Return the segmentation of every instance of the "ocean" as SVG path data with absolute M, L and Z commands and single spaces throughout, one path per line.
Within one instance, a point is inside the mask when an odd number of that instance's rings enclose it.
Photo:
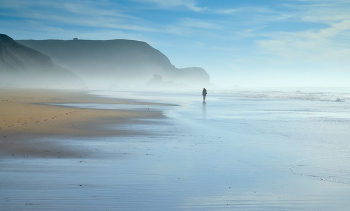
M 61 106 L 72 106 L 84 108 L 161 111 L 166 118 L 141 120 L 128 124 L 106 126 L 111 130 L 131 130 L 140 135 L 69 140 L 70 144 L 87 145 L 102 156 L 73 159 L 32 159 L 32 161 L 18 159 L 2 162 L 2 168 L 24 162 L 28 163 L 20 170 L 25 172 L 25 168 L 38 170 L 28 178 L 12 172 L 0 177 L 11 177 L 17 186 L 6 193 L 14 198 L 26 198 L 31 204 L 13 204 L 10 209 L 44 210 L 238 210 L 348 210 L 350 206 L 350 88 L 276 88 L 252 89 L 235 88 L 226 90 L 208 89 L 207 102 L 202 101 L 201 91 L 159 92 L 141 91 L 95 91 L 90 94 L 105 97 L 125 98 L 140 101 L 172 104 L 168 106 L 95 104 L 67 104 Z

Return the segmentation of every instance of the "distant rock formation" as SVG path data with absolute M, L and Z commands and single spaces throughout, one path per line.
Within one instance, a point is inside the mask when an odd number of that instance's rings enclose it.
M 202 86 L 210 83 L 210 77 L 204 69 L 200 68 L 189 68 L 179 69 L 173 66 L 166 56 L 146 43 L 145 42 L 119 39 L 115 40 L 81 40 L 75 37 L 74 40 L 17 40 L 21 44 L 37 50 L 50 56 L 54 62 L 72 71 L 83 79 L 90 85 L 102 85 L 119 84 L 123 86 L 128 85 L 143 85 L 153 78 L 154 74 L 160 75 L 165 81 L 172 81 L 176 83 L 184 83 L 191 86 L 196 85 Z
M 78 77 L 70 71 L 55 64 L 51 61 L 50 57 L 28 47 L 21 45 L 5 34 L 0 34 L 0 86 L 4 86 L 45 87 L 55 87 L 59 88 L 66 87 L 84 87 L 85 83 Z
M 163 81 L 162 76 L 155 74 L 154 73 L 154 78 L 150 80 L 146 83 L 146 86 L 149 88 L 160 89 L 158 88 L 165 89 L 176 89 L 187 88 L 189 87 L 182 83 L 177 83 L 170 81 Z

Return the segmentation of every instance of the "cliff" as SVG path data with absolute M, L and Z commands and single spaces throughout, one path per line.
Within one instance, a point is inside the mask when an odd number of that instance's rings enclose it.
M 4 34 L 0 34 L 0 86 L 8 85 L 29 87 L 27 86 L 36 87 L 56 87 L 60 88 L 65 87 L 84 87 L 84 82 L 74 74 L 68 70 L 57 65 L 51 61 L 50 57 L 37 51 L 22 45 L 18 43 L 8 36 Z
M 143 85 L 151 79 L 152 79 L 154 74 L 161 75 L 164 81 L 172 81 L 178 83 L 184 83 L 190 85 L 204 85 L 210 83 L 210 77 L 203 68 L 191 68 L 179 69 L 173 66 L 167 57 L 159 51 L 155 49 L 145 42 L 119 39 L 113 40 L 81 40 L 75 39 L 73 40 L 17 40 L 21 44 L 37 50 L 50 56 L 54 62 L 70 70 L 82 78 L 90 85 L 100 85 L 107 86 L 112 84 L 123 85 Z

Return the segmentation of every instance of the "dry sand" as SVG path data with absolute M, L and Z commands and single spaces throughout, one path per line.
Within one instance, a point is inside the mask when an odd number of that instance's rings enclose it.
M 16 89 L 0 88 L 0 154 L 4 153 L 14 155 L 21 154 L 27 154 L 41 156 L 49 156 L 51 152 L 52 143 L 42 143 L 37 140 L 42 137 L 63 136 L 69 137 L 76 136 L 82 137 L 113 135 L 132 135 L 131 131 L 119 130 L 108 130 L 101 127 L 107 124 L 121 124 L 130 123 L 133 119 L 156 118 L 160 118 L 163 116 L 160 112 L 143 111 L 111 110 L 103 110 L 79 108 L 74 108 L 50 105 L 48 103 L 60 104 L 65 103 L 92 103 L 115 104 L 143 104 L 150 105 L 155 103 L 144 103 L 119 99 L 103 98 L 87 94 L 86 91 L 78 90 L 55 90 L 33 89 Z M 76 154 L 70 151 L 70 155 Z

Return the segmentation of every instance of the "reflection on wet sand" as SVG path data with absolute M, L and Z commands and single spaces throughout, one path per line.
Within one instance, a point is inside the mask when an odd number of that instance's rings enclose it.
M 112 131 L 105 135 L 92 136 L 68 134 L 36 136 L 36 140 L 28 142 L 24 139 L 21 153 L 11 155 L 10 151 L 1 151 L 0 198 L 1 206 L 0 210 L 243 210 L 346 210 L 350 205 L 350 190 L 349 186 L 350 178 L 345 167 L 350 161 L 348 155 L 349 149 L 348 138 L 348 120 L 334 122 L 338 111 L 343 112 L 347 104 L 338 104 L 339 109 L 320 117 L 321 112 L 328 108 L 328 102 L 300 102 L 292 104 L 288 101 L 269 101 L 250 99 L 225 98 L 220 101 L 210 101 L 210 112 L 205 111 L 207 104 L 197 101 L 165 109 L 169 118 L 156 118 L 141 112 L 134 118 L 123 116 L 124 120 L 121 125 L 118 118 L 89 119 L 92 131 Z M 11 141 L 27 137 L 13 133 L 0 138 L 0 142 L 10 147 Z M 46 154 L 26 154 L 25 147 L 29 144 L 36 149 L 39 144 L 42 150 L 52 150 Z M 317 162 L 324 159 L 311 159 L 324 156 L 331 160 L 321 163 Z M 106 110 L 106 106 L 94 105 L 94 109 Z M 335 162 L 342 166 L 341 171 L 333 167 Z M 339 139 L 326 142 L 336 134 Z M 132 107 L 133 112 L 145 107 Z M 319 132 L 318 128 L 327 128 L 332 131 L 323 130 Z M 74 156 L 69 154 L 75 152 Z
M 203 102 L 203 107 L 202 105 L 203 109 L 203 116 L 202 114 L 203 118 L 206 118 L 206 102 Z

